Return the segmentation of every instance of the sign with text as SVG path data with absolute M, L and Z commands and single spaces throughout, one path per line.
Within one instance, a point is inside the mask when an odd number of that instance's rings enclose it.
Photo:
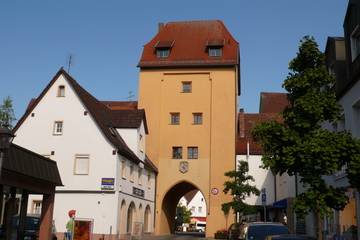
M 114 190 L 115 180 L 114 178 L 102 178 L 101 181 L 101 190 Z
M 133 188 L 133 195 L 143 198 L 144 198 L 144 190 L 134 187 Z

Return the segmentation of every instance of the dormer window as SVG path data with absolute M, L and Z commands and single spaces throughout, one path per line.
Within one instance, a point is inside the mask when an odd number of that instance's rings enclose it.
M 218 47 L 210 47 L 208 51 L 209 57 L 221 57 L 222 55 L 222 48 Z
M 58 88 L 57 97 L 65 97 L 65 86 L 64 85 L 60 85 Z
M 223 39 L 211 39 L 213 40 L 208 40 L 206 45 L 207 49 L 207 50 L 209 57 L 221 57 L 222 55 L 222 51 L 224 44 L 225 40 Z
M 171 48 L 173 47 L 174 41 L 158 41 L 154 46 L 156 50 L 156 54 L 158 58 L 165 58 L 169 57 Z
M 170 49 L 157 49 L 156 52 L 158 58 L 166 58 L 168 57 L 170 53 Z

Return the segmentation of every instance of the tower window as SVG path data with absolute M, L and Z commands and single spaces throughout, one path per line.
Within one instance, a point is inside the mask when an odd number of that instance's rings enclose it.
M 168 57 L 170 53 L 170 49 L 168 48 L 163 48 L 161 49 L 157 49 L 156 52 L 158 58 L 166 58 Z
M 220 47 L 209 47 L 208 49 L 208 53 L 210 57 L 221 57 L 222 55 L 222 48 Z
M 175 146 L 177 147 L 172 147 L 172 158 L 175 159 L 182 159 L 182 147 L 179 147 Z
M 192 91 L 192 82 L 186 81 L 187 82 L 182 82 L 182 92 L 185 93 L 191 93 Z
M 170 113 L 171 120 L 170 118 L 170 120 L 172 125 L 179 125 L 180 123 L 180 113 Z
M 62 135 L 63 131 L 63 122 L 61 121 L 55 121 L 54 126 L 53 135 Z
M 198 125 L 202 124 L 203 119 L 202 117 L 202 113 L 193 113 L 193 124 Z
M 198 147 L 188 147 L 188 159 L 198 159 Z

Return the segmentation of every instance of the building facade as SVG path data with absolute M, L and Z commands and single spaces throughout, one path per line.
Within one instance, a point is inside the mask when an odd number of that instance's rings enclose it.
M 216 230 L 226 228 L 234 219 L 232 215 L 225 216 L 221 209 L 221 204 L 230 200 L 231 196 L 224 195 L 222 191 L 226 178 L 223 173 L 234 169 L 237 101 L 240 87 L 239 60 L 239 46 L 221 21 L 191 21 L 187 22 L 172 22 L 164 24 L 159 24 L 159 30 L 152 40 L 145 45 L 139 64 L 140 71 L 139 82 L 139 107 L 145 109 L 148 119 L 149 133 L 146 147 L 149 155 L 159 170 L 157 185 L 156 212 L 156 234 L 167 234 L 174 231 L 176 206 L 181 197 L 191 190 L 198 189 L 204 196 L 207 208 L 207 236 L 212 236 Z
M 37 99 L 32 100 L 27 110 L 14 129 L 17 136 L 15 142 L 35 151 L 57 162 L 64 186 L 56 188 L 54 211 L 54 220 L 56 229 L 59 235 L 66 231 L 65 227 L 68 220 L 68 211 L 72 209 L 76 210 L 76 218 L 86 219 L 92 221 L 94 237 L 108 236 L 112 238 L 126 236 L 132 232 L 135 222 L 142 223 L 144 232 L 153 232 L 154 222 L 155 181 L 157 170 L 147 157 L 145 152 L 147 128 L 145 114 L 143 110 L 132 109 L 124 103 L 123 107 L 131 109 L 118 109 L 122 104 L 118 102 L 100 102 L 78 84 L 68 73 L 61 68 Z M 32 194 L 29 198 L 28 212 L 37 213 L 41 207 L 42 199 Z

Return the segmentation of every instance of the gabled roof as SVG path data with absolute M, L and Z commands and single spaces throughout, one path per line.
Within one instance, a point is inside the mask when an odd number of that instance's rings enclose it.
M 148 133 L 148 131 L 145 112 L 142 108 L 138 110 L 111 110 L 109 115 L 111 123 L 111 126 L 115 128 L 139 128 L 143 120 L 144 122 L 145 132 Z
M 29 106 L 24 115 L 20 119 L 14 128 L 15 133 L 20 126 L 41 100 L 58 78 L 61 75 L 63 75 L 80 99 L 89 113 L 93 118 L 95 122 L 104 135 L 113 146 L 117 149 L 119 153 L 127 158 L 137 164 L 142 161 L 133 152 L 127 145 L 120 135 L 115 131 L 113 131 L 113 123 L 118 121 L 117 117 L 120 114 L 113 114 L 111 109 L 98 100 L 89 93 L 77 83 L 75 79 L 70 76 L 62 67 L 45 88 L 36 100 L 32 102 Z M 141 116 L 145 117 L 144 110 L 138 110 Z M 140 126 L 138 119 L 137 119 L 136 123 Z
M 266 92 L 261 92 L 260 95 L 260 103 L 259 112 L 262 113 L 279 113 L 283 111 L 289 104 L 286 93 Z
M 4 158 L 3 166 L 2 167 L 2 171 L 6 170 L 11 172 L 25 176 L 44 181 L 54 186 L 62 186 L 62 182 L 58 170 L 56 162 L 15 144 L 11 144 L 8 153 L 8 157 Z
M 234 39 L 221 20 L 210 20 L 208 21 L 196 21 L 170 22 L 163 25 L 153 39 L 145 45 L 138 66 L 142 68 L 165 67 L 178 67 L 201 66 L 232 66 L 239 65 L 239 43 Z M 219 43 L 223 44 L 221 57 L 208 57 L 207 48 L 209 43 Z M 171 48 L 169 57 L 165 58 L 158 58 L 155 51 L 160 43 L 163 48 L 166 44 L 164 43 L 171 43 Z
M 240 128 L 237 135 L 236 144 L 236 155 L 247 155 L 247 145 L 249 142 L 249 155 L 260 155 L 264 152 L 261 147 L 253 138 L 251 133 L 253 129 L 257 124 L 273 120 L 278 121 L 282 121 L 282 116 L 278 113 L 245 113 L 241 112 L 238 114 L 239 128 Z

